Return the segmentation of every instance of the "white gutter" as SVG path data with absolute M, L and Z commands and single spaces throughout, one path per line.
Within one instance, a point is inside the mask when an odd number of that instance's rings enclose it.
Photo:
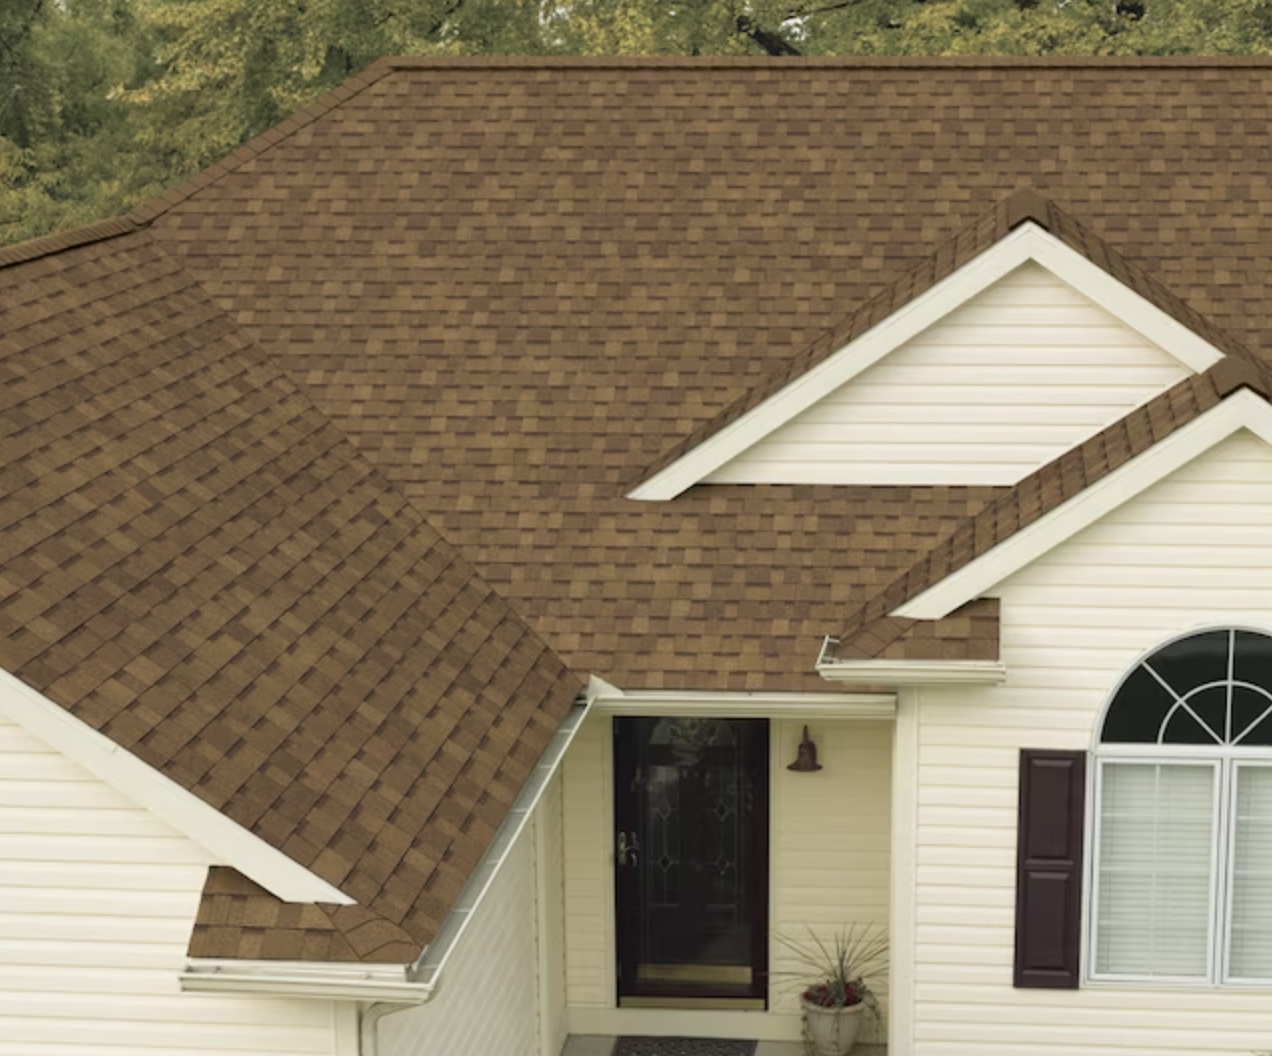
M 901 686 L 944 684 L 964 684 L 997 685 L 1006 681 L 1007 667 L 1000 661 L 933 661 L 911 660 L 833 660 L 833 649 L 839 644 L 837 639 L 827 636 L 815 665 L 816 672 L 825 680 L 860 684 Z
M 421 1004 L 430 999 L 434 988 L 410 981 L 407 977 L 407 967 L 402 965 L 370 966 L 359 963 L 330 963 L 192 959 L 180 977 L 182 991 L 224 993 L 271 994 L 295 997 L 403 1004 Z
M 742 718 L 755 717 L 890 719 L 896 714 L 896 694 L 889 690 L 854 692 L 799 693 L 696 691 L 624 691 L 597 679 L 597 692 L 593 702 L 593 709 L 607 714 L 634 716 L 646 715 L 705 716 Z
M 364 1038 L 379 1018 L 391 1010 L 380 1005 L 406 1006 L 423 1004 L 432 998 L 440 984 L 441 971 L 531 815 L 590 708 L 594 694 L 591 685 L 585 699 L 575 703 L 535 766 L 489 847 L 433 941 L 412 965 L 190 959 L 179 977 L 182 991 L 261 994 L 354 1001 L 372 1005 L 362 1013 L 363 1056 L 374 1056 L 374 1038 L 369 1049 Z
M 434 940 L 406 972 L 407 978 L 417 985 L 434 988 L 439 984 L 440 976 L 455 947 L 490 888 L 565 755 L 579 728 L 592 707 L 598 682 L 593 679 L 582 702 L 577 702 L 557 730 L 501 826 L 477 869 L 468 880 Z

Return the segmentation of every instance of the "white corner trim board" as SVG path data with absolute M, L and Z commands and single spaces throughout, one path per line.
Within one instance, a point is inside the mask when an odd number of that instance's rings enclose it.
M 876 363 L 1023 264 L 1032 261 L 1066 283 L 1193 372 L 1203 372 L 1223 355 L 1205 340 L 1033 222 L 1027 222 L 874 327 L 839 350 L 632 490 L 628 498 L 653 501 L 670 500 L 710 475 L 829 394 Z
M 220 863 L 231 866 L 283 900 L 302 903 L 323 902 L 349 905 L 354 900 L 206 803 L 9 673 L 0 669 L 0 714 L 80 765 L 134 803 L 157 816 L 209 852 Z
M 1221 403 L 1007 539 L 893 611 L 892 616 L 919 619 L 939 619 L 972 600 L 1104 516 L 1240 430 L 1247 430 L 1272 445 L 1272 405 L 1250 390 L 1241 390 L 1227 397 Z

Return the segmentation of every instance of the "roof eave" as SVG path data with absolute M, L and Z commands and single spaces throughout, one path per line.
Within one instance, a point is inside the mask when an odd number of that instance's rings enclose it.
M 191 959 L 179 977 L 181 990 L 190 992 L 274 995 L 303 998 L 417 1005 L 429 1001 L 436 989 L 436 982 L 415 982 L 408 979 L 409 965 L 371 966 L 360 963 L 330 963 L 317 965 L 306 962 Z

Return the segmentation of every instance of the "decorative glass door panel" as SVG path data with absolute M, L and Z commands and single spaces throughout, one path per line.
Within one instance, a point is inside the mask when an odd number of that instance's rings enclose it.
M 767 919 L 768 723 L 764 720 L 663 717 L 615 719 L 615 850 L 617 894 L 620 1004 L 636 1004 L 763 1007 L 767 984 Z

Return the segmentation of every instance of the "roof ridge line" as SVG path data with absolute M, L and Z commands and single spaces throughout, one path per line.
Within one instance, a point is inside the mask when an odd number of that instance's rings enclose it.
M 972 68 L 1007 67 L 1096 68 L 1120 67 L 1141 68 L 1272 68 L 1272 56 L 1256 55 L 1207 56 L 1189 55 L 1159 56 L 1134 55 L 1120 56 L 1060 55 L 1043 56 L 1001 55 L 968 55 L 922 56 L 917 55 L 803 56 L 727 55 L 690 56 L 668 55 L 623 56 L 573 56 L 551 55 L 529 56 L 453 56 L 409 55 L 386 57 L 376 61 L 395 71 L 470 68 L 503 69 L 585 69 L 682 68 L 689 69 L 736 68 L 774 69 L 779 68 Z
M 149 224 L 126 214 L 120 216 L 61 231 L 56 231 L 12 244 L 0 247 L 0 269 L 32 261 L 70 249 L 118 237 L 144 229 Z
M 245 142 L 223 158 L 166 191 L 134 207 L 126 216 L 138 223 L 149 223 L 229 173 L 260 156 L 265 150 L 311 124 L 338 106 L 395 71 L 390 62 L 380 58 L 283 120 Z

